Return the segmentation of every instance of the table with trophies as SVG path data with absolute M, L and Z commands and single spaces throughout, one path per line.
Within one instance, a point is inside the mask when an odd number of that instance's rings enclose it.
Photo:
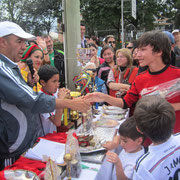
M 94 103 L 91 109 L 86 113 L 82 113 L 68 109 L 64 109 L 64 125 L 67 126 L 70 122 L 74 122 L 75 125 L 74 128 L 67 130 L 69 132 L 48 134 L 47 136 L 40 138 L 38 143 L 32 148 L 27 151 L 12 167 L 8 167 L 2 172 L 0 172 L 0 179 L 6 178 L 7 179 L 20 180 L 29 179 L 37 180 L 42 179 L 49 180 L 68 179 L 68 180 L 72 179 L 93 180 L 101 166 L 106 152 L 102 145 L 107 141 L 111 141 L 116 134 L 119 126 L 127 117 L 129 113 L 128 111 L 117 107 L 104 105 L 99 107 L 98 103 Z M 77 85 L 77 91 L 78 89 L 82 90 L 78 92 L 71 92 L 71 97 L 74 98 L 78 97 L 82 95 L 85 88 L 79 88 L 79 85 Z M 88 76 L 87 82 L 85 86 L 88 85 L 89 93 L 96 91 L 96 87 L 92 82 L 91 84 Z M 22 165 L 21 161 L 25 161 Z

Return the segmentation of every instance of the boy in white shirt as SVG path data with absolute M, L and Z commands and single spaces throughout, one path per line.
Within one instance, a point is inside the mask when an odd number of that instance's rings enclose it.
M 64 99 L 69 92 L 69 90 L 64 88 L 60 89 L 58 89 L 59 87 L 59 74 L 58 70 L 54 67 L 46 64 L 46 65 L 41 66 L 38 72 L 39 77 L 39 81 L 42 87 L 41 90 L 43 93 L 54 96 L 59 99 Z M 45 135 L 49 133 L 54 133 L 52 132 L 57 131 L 57 126 L 58 128 L 61 124 L 61 120 L 63 112 L 63 109 L 59 109 L 55 110 L 53 112 L 45 113 L 40 114 L 41 118 L 44 135 Z
M 136 123 L 133 116 L 123 122 L 119 128 L 119 132 L 120 136 L 119 137 L 120 141 L 119 143 L 122 148 L 122 150 L 119 155 L 117 153 L 110 151 L 107 152 L 105 161 L 107 160 L 108 161 L 103 163 L 105 163 L 106 164 L 96 177 L 96 180 L 104 179 L 119 180 L 123 180 L 132 179 L 135 166 L 136 162 L 139 157 L 145 153 L 145 150 L 142 144 L 144 140 L 144 135 L 138 132 L 136 128 Z M 110 170 L 111 175 L 107 174 L 106 174 L 109 168 L 111 168 L 112 169 L 111 165 L 110 167 L 107 162 L 114 163 L 113 169 L 112 173 Z
M 109 151 L 106 153 L 107 161 L 108 161 L 115 164 L 114 170 L 116 171 L 111 175 L 113 175 L 112 179 L 122 180 L 131 179 L 132 179 L 135 165 L 138 158 L 145 153 L 144 147 L 142 146 L 144 139 L 144 135 L 140 133 L 136 130 L 136 124 L 134 118 L 135 117 L 131 117 L 122 123 L 119 129 L 120 139 L 120 144 L 123 149 L 122 150 L 119 155 L 119 157 L 116 153 Z
M 160 97 L 154 96 L 147 96 L 140 99 L 136 106 L 135 110 L 134 115 L 136 122 L 138 131 L 142 132 L 144 134 L 152 140 L 152 144 L 150 145 L 147 153 L 140 157 L 136 164 L 136 169 L 132 180 L 145 180 L 143 179 L 152 180 L 176 180 L 180 179 L 180 133 L 172 135 L 175 122 L 176 118 L 175 116 L 175 112 L 171 104 L 164 99 Z

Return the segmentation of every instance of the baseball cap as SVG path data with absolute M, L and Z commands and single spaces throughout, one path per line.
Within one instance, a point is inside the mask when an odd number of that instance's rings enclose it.
M 179 33 L 179 29 L 176 29 L 172 31 L 172 34 L 177 33 Z
M 35 39 L 35 36 L 31 35 L 32 34 L 27 33 L 17 24 L 13 22 L 7 21 L 3 21 L 5 22 L 0 22 L 0 37 L 3 37 L 8 35 L 13 34 L 21 38 L 29 40 Z
M 170 38 L 171 44 L 175 44 L 175 42 L 173 34 L 167 31 L 162 31 L 168 36 L 169 40 Z

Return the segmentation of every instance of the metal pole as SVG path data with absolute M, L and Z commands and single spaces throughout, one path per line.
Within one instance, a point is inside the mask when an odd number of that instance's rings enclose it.
M 122 34 L 121 32 L 122 40 L 122 48 L 124 48 L 124 25 L 123 12 L 123 0 L 121 0 L 121 22 Z
M 68 80 L 67 71 L 67 63 L 66 56 L 67 58 L 66 54 L 67 56 L 66 49 L 66 35 L 64 31 L 63 34 L 63 40 L 64 54 L 64 59 L 65 73 L 65 87 L 67 88 L 68 81 L 67 78 Z M 66 14 L 66 3 L 65 5 L 66 1 L 67 0 L 62 0 L 62 5 L 63 9 L 62 14 L 63 25 L 67 24 L 66 23 L 65 21 L 66 17 L 65 18 Z
M 65 59 L 66 77 L 66 81 L 67 87 L 71 90 L 75 90 L 75 87 L 73 81 L 73 77 L 79 74 L 80 72 L 80 68 L 81 67 L 77 66 L 77 57 L 76 53 L 77 47 L 80 43 L 80 1 L 78 0 L 63 0 L 63 8 L 64 12 L 63 16 L 63 20 L 65 28 L 65 32 L 63 33 L 64 37 L 64 43 Z

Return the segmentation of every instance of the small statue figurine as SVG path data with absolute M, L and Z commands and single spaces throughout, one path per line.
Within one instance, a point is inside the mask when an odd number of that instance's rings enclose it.
M 67 167 L 66 168 L 68 180 L 71 180 L 71 163 L 72 157 L 70 153 L 66 153 L 64 156 L 64 160 L 66 163 Z

